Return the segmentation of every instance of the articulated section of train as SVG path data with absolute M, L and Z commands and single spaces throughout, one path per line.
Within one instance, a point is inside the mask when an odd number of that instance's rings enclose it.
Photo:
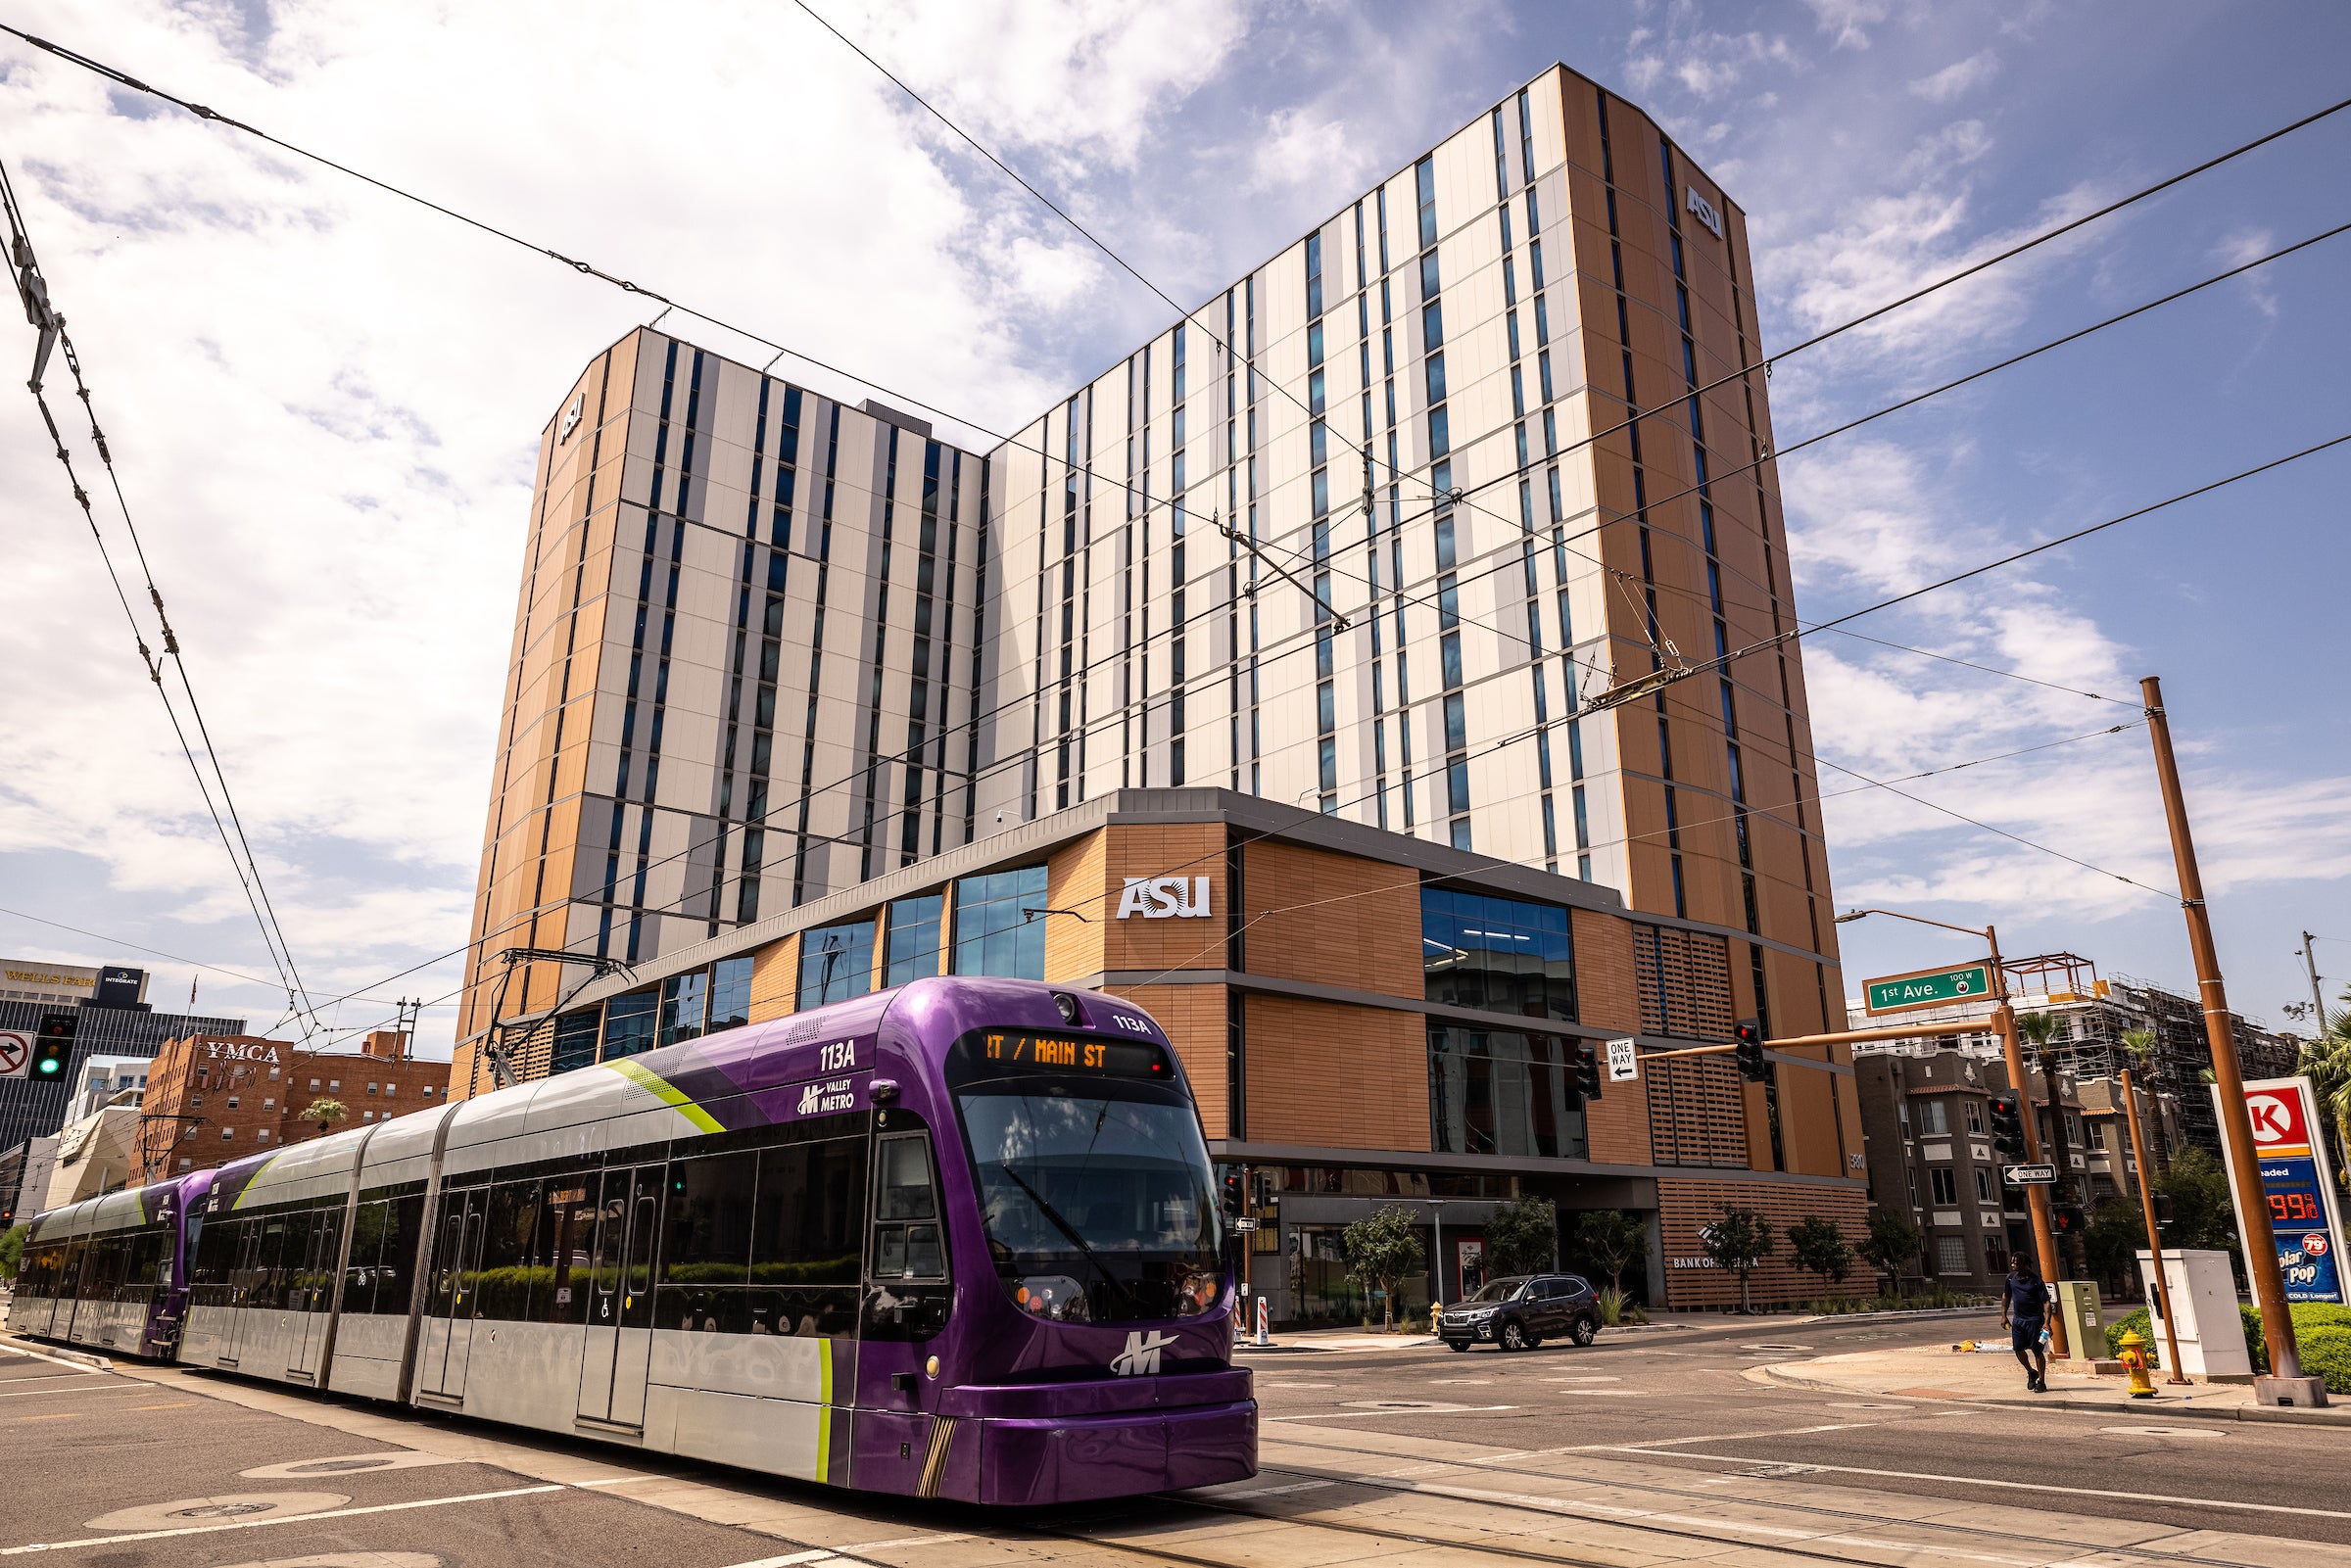
M 28 1239 L 10 1329 L 38 1337 L 550 1430 L 856 1489 L 1005 1504 L 1063 1502 L 1239 1480 L 1255 1473 L 1257 1414 L 1248 1372 L 1231 1363 L 1233 1273 L 1196 1108 L 1174 1052 L 1150 1016 L 1114 998 L 1017 981 L 936 978 L 524 1085 L 42 1214 Z

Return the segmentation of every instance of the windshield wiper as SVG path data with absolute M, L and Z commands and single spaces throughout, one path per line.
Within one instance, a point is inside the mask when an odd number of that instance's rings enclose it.
M 1140 1312 L 1142 1305 L 1132 1286 L 1115 1276 L 1083 1237 L 1044 1197 L 1006 1163 L 998 1162 L 998 1168 L 1027 1194 L 1037 1210 L 1073 1243 L 1095 1268 L 1102 1280 L 1118 1287 L 1130 1306 Z

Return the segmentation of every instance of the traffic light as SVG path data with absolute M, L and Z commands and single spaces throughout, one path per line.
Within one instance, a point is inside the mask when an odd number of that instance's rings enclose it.
M 2087 1220 L 2085 1212 L 2081 1205 L 2069 1204 L 2051 1205 L 2051 1223 L 2053 1231 L 2059 1235 L 2080 1235 L 2086 1228 Z
M 1598 1101 L 1602 1096 L 1605 1082 L 1600 1054 L 1601 1046 L 1589 1040 L 1578 1042 L 1576 1046 L 1576 1074 L 1579 1093 L 1585 1102 Z
M 1242 1168 L 1238 1166 L 1224 1166 L 1223 1172 L 1221 1186 L 1221 1205 L 1223 1212 L 1228 1217 L 1238 1217 L 1245 1213 L 1246 1195 Z
M 27 1077 L 34 1082 L 61 1082 L 65 1080 L 77 1029 L 78 1016 L 73 1013 L 50 1013 L 43 1016 L 38 1026 L 27 1069 Z
M 1740 1020 L 1734 1026 L 1734 1059 L 1741 1077 L 1747 1081 L 1763 1082 L 1770 1076 L 1765 1057 L 1763 1035 L 1758 1020 Z
M 2020 1105 L 2017 1097 L 2011 1094 L 1991 1096 L 1989 1103 L 1991 1126 L 1994 1146 L 2000 1155 L 2011 1160 L 2023 1160 L 2027 1153 Z
M 2156 1191 L 2150 1194 L 2154 1211 L 2156 1224 L 2159 1229 L 2171 1225 L 2174 1220 L 2173 1203 L 2169 1193 Z

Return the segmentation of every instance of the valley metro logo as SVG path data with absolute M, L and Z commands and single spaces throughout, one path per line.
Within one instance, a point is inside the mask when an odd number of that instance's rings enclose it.
M 1124 1352 L 1111 1360 L 1110 1369 L 1118 1376 L 1155 1375 L 1160 1372 L 1161 1352 L 1176 1341 L 1175 1336 L 1154 1330 L 1146 1337 L 1142 1330 L 1129 1331 Z

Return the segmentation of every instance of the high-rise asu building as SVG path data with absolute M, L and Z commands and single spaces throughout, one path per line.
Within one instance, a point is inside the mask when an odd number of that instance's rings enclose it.
M 1517 866 L 1559 906 L 1642 917 L 1614 964 L 1684 1039 L 1693 1021 L 1756 1016 L 1775 1038 L 1843 1026 L 1799 650 L 1771 639 L 1796 627 L 1762 373 L 1745 214 L 1636 107 L 1555 66 L 987 451 L 956 449 L 895 409 L 840 401 L 644 328 L 590 362 L 544 432 L 472 935 L 480 943 L 460 1030 L 456 1088 L 488 1085 L 474 1052 L 497 1022 L 524 1077 L 798 1004 L 799 989 L 710 967 L 788 932 L 852 930 L 826 962 L 896 976 L 892 920 L 928 920 L 921 963 L 995 963 L 964 939 L 947 879 L 988 882 L 1078 823 L 1175 791 L 1212 813 L 1302 814 L 1355 843 L 1393 843 L 1399 864 Z M 1757 1166 L 1847 1181 L 1848 1059 L 1818 1050 L 1747 1098 Z M 699 962 L 701 988 L 615 1037 L 586 1005 Z M 1782 1121 L 1800 1101 L 1825 1154 L 1788 1154 Z M 940 892 L 894 916 L 896 890 L 936 858 Z M 511 948 L 577 953 L 629 971 L 502 956 Z M 1002 947 L 1053 970 L 1062 934 Z M 1245 883 L 1251 907 L 1280 891 L 1261 875 Z M 1117 986 L 1111 972 L 1052 975 Z

